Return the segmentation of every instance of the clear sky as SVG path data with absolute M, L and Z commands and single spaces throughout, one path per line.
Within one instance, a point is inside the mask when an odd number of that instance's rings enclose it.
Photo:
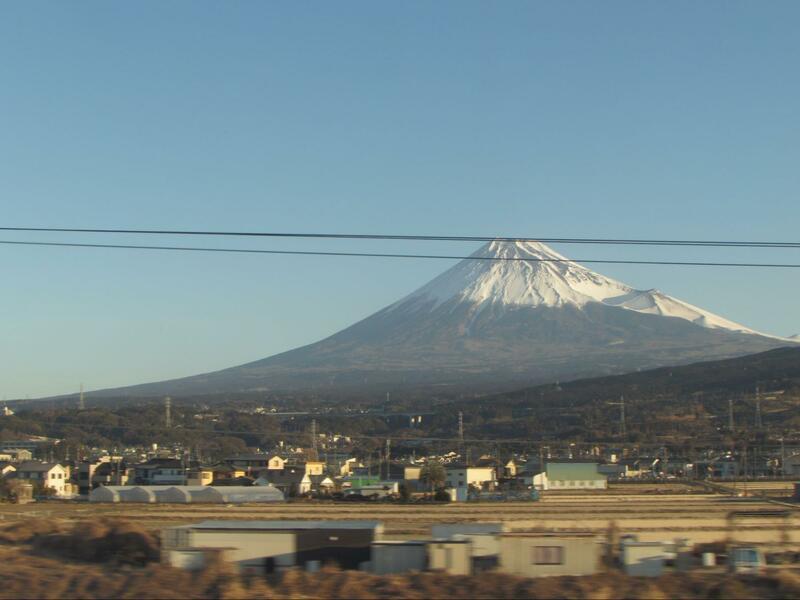
M 800 218 L 800 2 L 469 2 L 6 2 L 0 8 L 0 219 L 3 225 L 226 229 L 421 234 L 796 240 Z M 198 373 L 254 360 L 325 337 L 406 294 L 453 263 L 441 261 L 244 256 L 0 246 L 0 397 L 37 396 L 136 383 Z M 799 332 L 800 271 L 606 266 L 599 271 L 640 288 L 656 288 L 751 327 L 782 336 Z M 556 250 L 576 258 L 659 258 L 800 262 L 800 252 L 558 246 Z M 211 239 L 192 242 L 247 247 L 470 253 L 476 244 L 241 241 Z M 54 236 L 4 233 L 0 239 L 110 241 L 106 236 Z

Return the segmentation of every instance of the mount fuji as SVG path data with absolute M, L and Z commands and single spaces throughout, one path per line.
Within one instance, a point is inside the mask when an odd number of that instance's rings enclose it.
M 768 336 L 655 290 L 637 290 L 569 260 L 542 243 L 493 241 L 414 292 L 357 323 L 321 341 L 248 364 L 198 376 L 96 392 L 105 396 L 223 393 L 269 390 L 393 389 L 434 385 L 466 390 L 500 391 L 533 384 L 738 356 L 796 344 L 794 340 Z

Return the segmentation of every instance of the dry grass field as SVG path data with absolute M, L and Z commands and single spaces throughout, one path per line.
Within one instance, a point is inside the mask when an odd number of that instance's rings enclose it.
M 504 521 L 511 529 L 590 530 L 600 535 L 634 533 L 644 540 L 670 540 L 681 536 L 696 544 L 722 541 L 757 542 L 777 550 L 800 551 L 800 512 L 791 505 L 758 498 L 742 498 L 673 484 L 613 486 L 606 492 L 547 494 L 536 503 L 405 504 L 374 504 L 293 502 L 271 505 L 188 505 L 90 504 L 86 502 L 56 502 L 0 506 L 0 598 L 482 598 L 741 598 L 800 598 L 800 577 L 791 564 L 762 576 L 731 576 L 720 569 L 667 574 L 653 581 L 627 577 L 614 569 L 594 576 L 526 579 L 492 573 L 467 578 L 434 573 L 382 576 L 325 568 L 320 574 L 292 571 L 263 578 L 243 577 L 221 563 L 195 576 L 157 563 L 158 533 L 162 527 L 207 519 L 379 519 L 385 523 L 385 538 L 425 537 L 433 523 Z M 788 516 L 728 518 L 732 512 L 777 511 L 786 511 Z

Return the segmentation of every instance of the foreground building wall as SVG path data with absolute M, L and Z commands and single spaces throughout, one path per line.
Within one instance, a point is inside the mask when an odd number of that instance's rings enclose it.
M 500 557 L 499 566 L 501 572 L 528 577 L 555 576 L 577 576 L 594 574 L 600 569 L 601 548 L 594 535 L 572 534 L 552 535 L 522 532 L 502 534 L 500 540 Z

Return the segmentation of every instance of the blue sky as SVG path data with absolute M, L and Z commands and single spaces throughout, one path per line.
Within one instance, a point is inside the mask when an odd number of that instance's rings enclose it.
M 426 234 L 797 240 L 800 181 L 800 47 L 798 2 L 457 2 L 430 3 L 104 2 L 6 2 L 0 10 L 0 211 L 4 225 L 225 229 Z M 322 338 L 395 300 L 449 266 L 451 262 L 156 253 L 1 246 L 0 397 L 28 397 L 129 384 L 203 372 L 256 359 Z M 795 271 L 608 266 L 600 271 L 640 288 L 654 287 L 754 328 L 780 335 L 800 332 L 796 306 L 800 285 Z M 799 262 L 798 252 L 560 246 L 556 249 L 575 258 L 659 258 Z M 378 250 L 470 253 L 475 244 L 263 242 L 209 239 L 206 244 L 244 247 Z M 4 233 L 0 239 L 108 241 L 104 236 L 52 236 Z

